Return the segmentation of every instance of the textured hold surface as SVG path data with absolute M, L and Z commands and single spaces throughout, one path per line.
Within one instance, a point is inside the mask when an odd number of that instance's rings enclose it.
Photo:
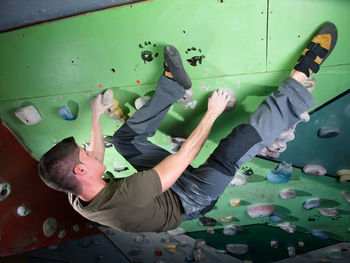
M 312 208 L 319 207 L 321 203 L 321 199 L 319 198 L 311 198 L 313 199 L 308 199 L 303 202 L 303 207 L 307 210 L 314 209 Z
M 323 175 L 327 173 L 327 171 L 323 166 L 319 165 L 313 165 L 309 164 L 311 165 L 307 165 L 303 167 L 303 172 L 307 174 L 314 175 Z
M 321 214 L 325 216 L 331 217 L 333 216 L 337 216 L 338 214 L 338 210 L 335 208 L 319 208 L 320 215 Z
M 244 185 L 247 183 L 247 180 L 245 176 L 238 172 L 237 171 L 234 177 L 230 183 L 229 185 L 231 186 L 235 186 Z
M 237 227 L 236 226 L 231 224 L 231 225 L 226 226 L 223 230 L 223 233 L 226 235 L 235 235 L 237 231 Z
M 283 199 L 292 199 L 296 197 L 296 193 L 295 190 L 291 189 L 285 189 L 280 192 L 280 197 Z
M 256 205 L 252 205 L 247 208 L 247 212 L 249 216 L 253 218 L 257 218 L 267 216 L 269 216 L 274 213 L 274 206 L 269 204 L 260 204 Z
M 288 222 L 286 223 L 278 224 L 277 226 L 283 230 L 289 233 L 294 233 L 296 230 L 296 226 Z
M 269 220 L 273 222 L 278 223 L 284 221 L 285 217 L 283 215 L 277 214 L 273 214 L 269 216 Z
M 233 254 L 240 255 L 247 253 L 249 250 L 249 249 L 248 245 L 244 244 L 228 244 L 226 245 L 226 249 L 229 253 Z
M 278 165 L 278 167 L 270 171 L 267 176 L 267 180 L 272 183 L 287 183 L 292 175 L 292 165 L 283 161 L 283 162 Z
M 310 231 L 309 229 L 309 233 L 313 236 L 320 239 L 328 239 L 328 235 L 323 232 L 319 230 L 315 230 L 311 229 Z

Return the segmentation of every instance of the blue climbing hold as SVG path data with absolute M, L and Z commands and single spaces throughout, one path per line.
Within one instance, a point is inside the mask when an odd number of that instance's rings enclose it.
M 328 239 L 328 235 L 323 232 L 319 230 L 311 230 L 313 229 L 309 230 L 310 235 L 312 235 L 314 237 L 321 239 Z
M 59 108 L 58 112 L 61 117 L 65 120 L 75 120 L 76 118 L 76 117 L 69 108 L 68 106 L 63 106 Z
M 278 167 L 270 171 L 267 175 L 267 180 L 272 183 L 287 183 L 292 175 L 292 165 L 284 161 L 278 165 Z
M 283 215 L 277 214 L 271 214 L 273 215 L 269 216 L 269 220 L 273 222 L 278 223 L 284 221 L 285 217 Z
M 313 199 L 308 199 L 303 202 L 303 207 L 307 210 L 314 209 L 312 208 L 319 207 L 321 203 L 321 199 L 319 198 L 311 198 Z

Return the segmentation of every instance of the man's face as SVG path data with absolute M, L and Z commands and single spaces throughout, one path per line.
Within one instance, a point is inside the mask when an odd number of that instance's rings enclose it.
M 95 158 L 92 152 L 89 152 L 85 151 L 85 149 L 81 147 L 79 147 L 80 152 L 79 154 L 79 158 L 82 163 L 85 164 L 89 172 L 93 173 L 94 174 L 102 175 L 105 172 L 106 168 L 99 160 Z

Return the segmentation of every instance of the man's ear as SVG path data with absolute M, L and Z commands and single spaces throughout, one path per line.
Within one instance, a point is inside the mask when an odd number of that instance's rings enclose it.
M 83 164 L 78 164 L 74 167 L 73 172 L 74 170 L 74 174 L 79 175 L 85 175 L 87 173 L 87 169 L 85 165 Z

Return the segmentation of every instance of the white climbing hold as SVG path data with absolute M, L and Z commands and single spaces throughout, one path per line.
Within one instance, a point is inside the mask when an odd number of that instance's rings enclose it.
M 350 202 L 350 194 L 348 192 L 344 191 L 341 192 L 341 193 L 344 199 L 348 202 Z
M 177 103 L 185 103 L 189 102 L 193 99 L 194 95 L 193 91 L 191 90 L 186 90 L 186 91 L 185 95 L 181 98 L 177 100 Z
M 142 96 L 144 97 L 140 97 L 136 99 L 134 103 L 136 110 L 138 110 L 144 105 L 152 98 L 148 96 Z
M 277 225 L 279 228 L 289 233 L 294 233 L 296 230 L 296 226 L 291 224 L 288 222 L 286 223 L 282 223 Z
M 292 189 L 285 189 L 280 192 L 280 197 L 283 199 L 291 199 L 296 198 L 296 192 Z
M 17 214 L 22 217 L 24 217 L 30 214 L 31 212 L 31 210 L 27 207 L 23 205 L 22 205 L 18 207 L 17 210 Z
M 309 164 L 311 165 L 305 165 L 303 168 L 303 172 L 307 174 L 314 175 L 324 175 L 328 172 L 327 171 L 323 166 L 319 165 L 315 165 Z
M 232 186 L 236 186 L 245 185 L 247 182 L 247 180 L 245 176 L 238 172 L 237 171 L 234 177 L 231 181 L 229 185 Z
M 252 205 L 247 208 L 247 212 L 250 217 L 255 218 L 263 217 L 272 215 L 273 214 L 275 209 L 273 205 L 269 204 L 259 204 L 255 205 Z
M 319 208 L 320 215 L 321 214 L 325 216 L 331 217 L 333 216 L 337 216 L 338 214 L 338 210 L 335 208 Z
M 32 105 L 30 105 L 17 109 L 15 112 L 16 117 L 23 123 L 26 125 L 33 125 L 39 123 L 42 119 L 42 118 L 40 114 L 36 108 Z

